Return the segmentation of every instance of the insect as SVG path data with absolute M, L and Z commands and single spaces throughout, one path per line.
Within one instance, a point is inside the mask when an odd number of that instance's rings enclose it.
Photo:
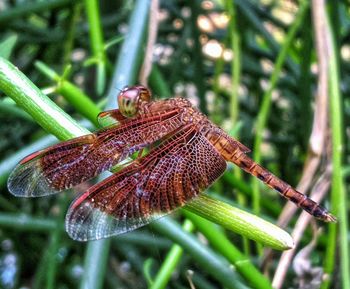
M 191 104 L 188 100 L 180 98 L 152 101 L 150 91 L 142 86 L 125 87 L 118 96 L 119 109 L 102 112 L 97 116 L 100 123 L 110 125 L 94 133 L 75 138 L 52 146 L 32 154 L 23 159 L 8 178 L 8 189 L 13 195 L 23 197 L 37 197 L 53 194 L 73 187 L 96 176 L 102 172 L 109 169 L 136 152 L 151 147 L 149 153 L 144 156 L 139 155 L 131 164 L 97 184 L 78 196 L 71 204 L 66 217 L 66 230 L 73 239 L 83 241 L 103 238 L 133 230 L 146 224 L 184 205 L 210 186 L 226 170 L 226 162 L 231 162 L 257 178 L 318 219 L 328 222 L 336 221 L 334 217 L 325 209 L 253 161 L 247 154 L 250 150 L 242 144 L 228 135 Z

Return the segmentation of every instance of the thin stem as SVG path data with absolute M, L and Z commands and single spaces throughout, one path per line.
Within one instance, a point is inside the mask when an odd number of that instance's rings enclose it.
M 103 288 L 104 277 L 107 265 L 108 258 L 111 239 L 104 239 L 96 241 L 92 241 L 88 243 L 88 244 L 84 261 L 84 274 L 82 280 L 80 284 L 80 289 L 95 288 Z
M 89 24 L 90 44 L 92 51 L 93 56 L 97 63 L 96 86 L 98 95 L 102 94 L 105 88 L 106 80 L 106 57 L 104 48 L 105 44 L 104 44 L 102 28 L 99 9 L 99 1 L 95 0 L 85 0 L 85 7 L 88 20 Z
M 241 70 L 241 58 L 240 39 L 240 35 L 237 28 L 237 19 L 235 5 L 233 1 L 227 1 L 228 12 L 230 17 L 229 26 L 229 32 L 231 36 L 231 48 L 233 52 L 234 56 L 233 60 L 231 62 L 231 74 L 232 88 L 230 100 L 230 115 L 231 125 L 233 126 L 236 122 L 238 118 L 239 104 L 239 90 Z
M 189 5 L 191 9 L 192 14 L 190 18 L 192 33 L 194 44 L 194 49 L 193 47 L 194 53 L 193 57 L 194 65 L 194 69 L 195 71 L 193 80 L 196 85 L 198 92 L 198 96 L 200 100 L 199 106 L 201 111 L 206 114 L 207 113 L 206 100 L 205 98 L 204 71 L 202 52 L 202 48 L 201 46 L 199 37 L 200 35 L 197 24 L 197 20 L 200 13 L 200 9 L 198 1 L 189 1 Z
M 348 225 L 347 208 L 348 201 L 345 191 L 345 185 L 343 181 L 342 163 L 343 149 L 343 126 L 342 99 L 339 84 L 340 84 L 339 69 L 337 58 L 336 42 L 328 20 L 328 24 L 331 41 L 330 42 L 329 75 L 330 119 L 332 135 L 332 163 L 333 167 L 332 178 L 332 194 L 331 198 L 332 204 L 332 210 L 339 219 L 340 262 L 342 284 L 342 288 L 346 289 L 350 289 L 350 279 L 349 274 L 350 270 L 349 257 Z M 334 268 L 329 268 L 331 273 Z M 335 235 L 331 237 L 335 239 Z M 334 228 L 332 232 L 336 231 Z
M 171 96 L 171 92 L 163 76 L 160 72 L 159 69 L 156 64 L 152 66 L 152 70 L 150 75 L 149 80 L 150 85 L 155 92 L 157 93 L 157 97 L 162 98 L 172 97 Z
M 70 63 L 73 50 L 74 46 L 74 42 L 77 28 L 77 24 L 79 20 L 81 13 L 82 8 L 83 6 L 81 2 L 76 2 L 71 9 L 70 14 L 68 19 L 67 32 L 63 49 L 63 67 L 67 66 Z
M 167 285 L 171 277 L 171 276 L 179 262 L 181 257 L 183 253 L 183 251 L 182 247 L 176 244 L 171 247 L 171 248 L 168 253 L 157 274 L 153 281 L 152 285 L 148 288 L 153 289 L 159 289 L 166 288 Z M 187 232 L 191 232 L 192 231 L 194 227 L 192 223 L 188 220 L 186 220 L 183 226 L 183 230 Z
M 38 70 L 57 84 L 55 89 L 57 93 L 61 94 L 75 109 L 85 117 L 91 121 L 95 126 L 98 126 L 97 116 L 100 112 L 96 105 L 81 89 L 70 82 L 64 79 L 48 66 L 44 63 L 40 61 L 36 61 L 35 65 Z
M 280 52 L 283 48 L 280 47 L 277 41 L 273 38 L 272 34 L 268 31 L 264 25 L 262 25 L 262 19 L 260 19 L 256 13 L 255 8 L 259 5 L 255 5 L 249 1 L 239 0 L 235 0 L 236 4 L 240 8 L 240 12 L 244 15 L 246 19 L 263 37 L 270 46 L 273 52 L 280 54 Z M 297 75 L 298 69 L 297 64 L 290 59 L 286 59 L 286 64 L 290 71 L 295 75 Z
M 270 112 L 272 96 L 272 93 L 276 87 L 279 78 L 282 70 L 283 65 L 287 57 L 288 51 L 300 26 L 302 22 L 308 7 L 308 1 L 303 1 L 300 5 L 298 13 L 293 24 L 289 30 L 283 45 L 279 53 L 275 64 L 274 69 L 269 82 L 269 87 L 262 97 L 262 101 L 260 110 L 257 118 L 255 132 L 255 137 L 253 153 L 253 157 L 256 162 L 259 163 L 261 162 L 261 146 L 263 138 L 263 134 L 265 129 Z M 253 180 L 253 209 L 256 214 L 260 214 L 260 201 L 259 182 L 255 177 Z
M 151 226 L 160 233 L 169 237 L 173 241 L 180 245 L 184 250 L 196 260 L 203 270 L 204 270 L 226 288 L 233 289 L 246 288 L 246 286 L 242 284 L 236 272 L 230 269 L 229 263 L 218 256 L 210 249 L 202 244 L 191 234 L 182 230 L 180 226 L 170 219 L 165 217 L 151 224 Z
M 46 289 L 54 289 L 56 282 L 55 283 L 58 266 L 58 252 L 60 247 L 60 243 L 63 232 L 62 228 L 63 226 L 65 214 L 65 209 L 67 206 L 67 202 L 68 198 L 64 197 L 60 199 L 60 201 L 58 205 L 59 209 L 59 214 L 56 219 L 57 225 L 55 229 L 50 236 L 50 243 L 47 252 L 48 256 L 46 272 Z
M 246 255 L 242 254 L 227 238 L 214 224 L 207 220 L 195 214 L 185 211 L 185 216 L 189 218 L 192 221 L 196 228 L 200 230 L 208 240 L 213 248 L 220 253 L 229 261 L 234 265 L 236 269 L 249 284 L 253 288 L 268 289 L 272 289 L 271 283 L 269 281 L 263 274 L 259 272 L 257 268 L 253 265 Z
M 5 10 L 1 12 L 0 17 L 0 25 L 6 25 L 13 21 L 17 19 L 22 19 L 27 16 L 32 14 L 39 13 L 49 10 L 60 8 L 60 7 L 69 5 L 73 2 L 70 0 L 54 0 L 52 1 L 34 2 L 29 5 L 27 4 L 29 3 L 23 3 L 19 5 L 18 5 L 14 8 Z
M 55 220 L 39 218 L 28 216 L 29 215 L 18 214 L 0 213 L 0 225 L 3 227 L 7 227 L 13 229 L 19 230 L 38 231 L 48 231 L 53 230 L 58 227 L 57 226 L 57 222 Z M 62 229 L 63 231 L 63 227 L 62 225 Z

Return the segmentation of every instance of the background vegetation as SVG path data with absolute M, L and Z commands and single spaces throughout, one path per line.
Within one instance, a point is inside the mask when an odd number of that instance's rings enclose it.
M 0 288 L 190 288 L 341 288 L 350 289 L 348 235 L 349 201 L 346 195 L 349 184 L 349 145 L 350 105 L 348 80 L 350 55 L 349 37 L 350 33 L 349 7 L 347 1 L 241 1 L 80 1 L 52 0 L 48 1 L 0 1 L 0 92 L 0 160 Z M 18 199 L 7 193 L 6 182 L 8 175 L 21 158 L 56 141 L 47 131 L 63 140 L 86 131 L 61 113 L 58 119 L 45 113 L 45 107 L 31 106 L 42 96 L 36 85 L 68 114 L 90 130 L 95 129 L 97 112 L 117 106 L 115 96 L 125 84 L 143 83 L 150 87 L 156 97 L 182 96 L 191 99 L 212 120 L 253 150 L 254 159 L 294 186 L 326 205 L 340 219 L 337 224 L 322 224 L 302 213 L 259 182 L 232 166 L 207 192 L 214 197 L 258 215 L 284 228 L 294 236 L 295 249 L 279 253 L 214 224 L 188 211 L 183 211 L 137 231 L 98 242 L 80 243 L 71 240 L 63 230 L 65 212 L 75 192 L 68 192 L 56 196 L 37 199 Z M 6 59 L 19 68 L 34 84 L 24 81 Z M 74 191 L 86 190 L 84 184 Z M 32 90 L 25 90 L 27 83 Z

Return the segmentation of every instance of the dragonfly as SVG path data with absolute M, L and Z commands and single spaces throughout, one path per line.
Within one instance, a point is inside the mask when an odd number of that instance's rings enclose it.
M 33 153 L 26 157 L 15 167 L 8 180 L 8 189 L 13 195 L 21 197 L 39 197 L 53 194 L 69 189 L 98 175 L 138 152 L 138 156 L 125 167 L 98 183 L 76 197 L 69 207 L 65 220 L 66 230 L 70 237 L 79 241 L 95 240 L 131 231 L 163 216 L 186 204 L 205 190 L 225 172 L 228 161 L 252 175 L 313 216 L 325 222 L 333 222 L 337 220 L 327 210 L 252 160 L 247 154 L 250 150 L 213 123 L 185 98 L 174 98 L 159 100 L 151 100 L 151 92 L 144 86 L 138 85 L 122 89 L 117 97 L 119 109 L 104 111 L 98 115 L 98 120 L 104 127 L 96 132 L 65 141 Z

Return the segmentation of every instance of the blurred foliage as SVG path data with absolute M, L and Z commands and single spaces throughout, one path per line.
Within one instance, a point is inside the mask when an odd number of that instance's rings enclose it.
M 255 127 L 260 108 L 284 40 L 297 15 L 299 4 L 293 1 L 234 1 L 236 32 L 229 27 L 230 16 L 226 1 L 160 1 L 158 35 L 153 50 L 153 69 L 148 84 L 156 97 L 182 96 L 191 99 L 216 123 L 235 136 L 247 146 L 252 148 L 255 140 Z M 73 102 L 65 98 L 62 83 L 67 80 L 78 87 L 95 103 L 103 107 L 106 102 L 106 95 L 121 87 L 112 87 L 112 79 L 125 35 L 132 27 L 128 26 L 137 1 L 99 1 L 98 19 L 89 14 L 89 1 L 67 1 L 63 0 L 35 1 L 0 1 L 0 55 L 13 63 L 65 111 L 78 121 L 88 117 Z M 0 172 L 0 288 L 76 288 L 87 284 L 83 272 L 86 267 L 86 245 L 69 239 L 63 230 L 64 215 L 72 194 L 36 199 L 16 199 L 8 193 L 4 179 L 13 164 L 6 167 L 9 158 L 28 146 L 40 142 L 47 134 L 5 94 L 0 95 L 0 167 L 6 169 Z M 311 12 L 308 8 L 290 45 L 273 93 L 262 144 L 259 149 L 263 165 L 291 184 L 295 186 L 300 178 L 307 152 L 313 117 L 314 97 L 317 83 L 316 54 Z M 103 288 L 146 288 L 156 275 L 173 243 L 159 232 L 148 226 L 134 232 L 112 239 L 105 275 L 100 276 Z M 349 130 L 350 124 L 349 72 L 350 52 L 350 21 L 348 4 L 344 1 L 329 1 L 329 11 L 337 49 L 340 71 L 344 133 L 343 168 L 345 190 L 350 186 Z M 221 288 L 225 285 L 208 273 L 202 260 L 187 253 L 193 241 L 185 239 L 189 247 L 183 246 L 185 251 L 178 250 L 178 262 L 168 269 L 172 276 L 165 288 L 189 288 L 189 281 L 197 288 Z M 208 190 L 248 210 L 252 207 L 252 180 L 246 174 L 242 175 L 230 166 L 228 172 Z M 259 187 L 263 197 L 260 202 L 262 217 L 275 220 L 283 208 L 284 200 L 263 185 Z M 283 288 L 317 288 L 323 280 L 322 275 L 297 275 L 295 267 L 290 266 Z M 255 244 L 231 233 L 223 232 L 230 240 L 256 267 L 260 269 L 262 257 Z M 312 268 L 322 269 L 327 243 L 327 226 L 321 224 L 324 230 L 309 258 Z M 232 87 L 232 63 L 236 60 L 232 45 L 232 32 L 239 36 L 240 66 L 239 87 Z M 236 289 L 251 285 L 255 288 L 270 288 L 269 282 L 253 283 L 244 275 L 237 277 Z M 330 288 L 342 288 L 338 261 L 331 276 Z M 237 123 L 232 123 L 232 90 L 237 90 Z M 222 251 L 212 246 L 213 258 L 224 268 L 228 263 L 221 258 Z M 311 243 L 313 230 L 309 228 L 305 233 L 299 249 Z M 38 60 L 59 75 L 60 79 L 52 78 L 39 67 Z M 268 277 L 272 278 L 278 259 L 276 255 L 270 262 Z M 136 59 L 130 59 L 130 66 L 142 60 L 144 49 L 140 49 Z M 206 240 L 194 230 L 193 236 L 198 237 L 205 248 Z M 91 31 L 90 25 L 101 25 L 99 30 Z M 183 216 L 175 214 L 176 221 L 181 222 Z M 338 260 L 339 252 L 334 252 L 333 260 Z M 296 215 L 288 230 L 292 230 Z M 349 213 L 349 200 L 345 205 Z

